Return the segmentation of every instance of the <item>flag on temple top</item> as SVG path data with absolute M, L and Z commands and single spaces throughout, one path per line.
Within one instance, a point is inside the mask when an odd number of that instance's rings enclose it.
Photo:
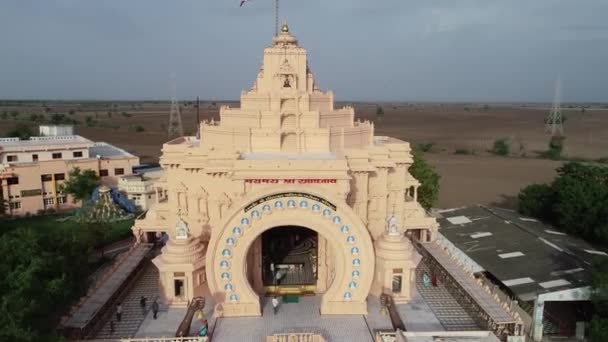
M 241 7 L 246 3 L 250 1 L 251 0 L 241 0 L 240 3 L 240 7 Z

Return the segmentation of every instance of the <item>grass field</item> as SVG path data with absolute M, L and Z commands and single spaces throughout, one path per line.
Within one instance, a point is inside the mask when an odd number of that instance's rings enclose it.
M 336 108 L 345 105 L 355 106 L 355 119 L 370 120 L 375 123 L 375 134 L 391 136 L 410 142 L 412 146 L 427 146 L 430 150 L 424 155 L 441 173 L 441 187 L 438 206 L 443 208 L 477 204 L 498 204 L 511 206 L 520 188 L 530 184 L 551 181 L 560 162 L 540 158 L 542 152 L 548 148 L 549 136 L 545 133 L 544 120 L 551 104 L 397 103 L 381 103 L 385 114 L 380 118 L 376 116 L 376 103 L 337 103 Z M 18 123 L 26 123 L 36 132 L 37 122 L 32 121 L 32 114 L 42 115 L 45 122 L 52 120 L 53 114 L 64 114 L 63 119 L 79 121 L 75 129 L 78 134 L 95 141 L 105 141 L 138 155 L 143 163 L 156 163 L 161 153 L 162 144 L 169 140 L 166 132 L 169 119 L 169 102 L 50 102 L 0 101 L 0 137 L 10 131 Z M 608 157 L 608 104 L 585 105 L 564 103 L 564 114 L 567 118 L 564 124 L 565 140 L 564 156 L 570 158 L 600 159 Z M 181 112 L 185 134 L 194 134 L 198 128 L 196 109 L 192 102 L 182 102 Z M 239 106 L 238 102 L 203 102 L 200 109 L 200 120 L 218 119 L 221 105 Z M 508 157 L 497 156 L 490 153 L 495 140 L 508 139 L 511 151 Z

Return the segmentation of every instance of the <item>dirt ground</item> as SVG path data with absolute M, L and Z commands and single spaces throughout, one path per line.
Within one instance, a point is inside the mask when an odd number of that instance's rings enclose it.
M 446 208 L 474 204 L 496 204 L 512 206 L 520 188 L 531 183 L 551 181 L 560 163 L 538 158 L 538 152 L 546 150 L 549 137 L 544 131 L 544 119 L 548 110 L 546 105 L 423 104 L 382 103 L 384 114 L 380 119 L 376 114 L 376 104 L 355 104 L 356 118 L 375 121 L 376 135 L 393 136 L 410 142 L 414 146 L 425 144 L 433 147 L 424 155 L 441 173 L 441 189 L 438 207 Z M 5 136 L 19 121 L 28 125 L 36 131 L 37 124 L 30 120 L 31 114 L 44 114 L 48 120 L 53 113 L 60 113 L 79 122 L 76 128 L 76 133 L 92 140 L 112 143 L 140 156 L 142 163 L 156 163 L 160 154 L 162 143 L 168 140 L 166 132 L 169 115 L 169 104 L 148 102 L 16 103 L 0 103 L 0 114 L 6 111 L 9 119 L 0 118 L 0 136 Z M 565 142 L 565 154 L 570 157 L 597 158 L 608 157 L 608 108 L 604 105 L 596 105 L 583 111 L 579 108 L 566 108 L 564 112 L 567 119 L 564 124 Z M 186 134 L 193 134 L 196 129 L 196 108 L 190 103 L 182 103 L 182 119 Z M 493 156 L 489 151 L 496 139 L 506 138 L 510 141 L 512 157 Z M 219 107 L 222 103 L 201 102 L 200 119 L 219 119 Z M 19 112 L 15 121 L 9 113 L 14 111 Z M 90 124 L 85 124 L 88 116 Z

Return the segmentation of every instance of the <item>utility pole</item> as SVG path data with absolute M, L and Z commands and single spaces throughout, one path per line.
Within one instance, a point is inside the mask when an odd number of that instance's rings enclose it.
M 168 131 L 168 136 L 183 136 L 184 134 L 179 106 L 179 104 L 177 100 L 176 81 L 175 73 L 171 73 L 171 85 L 170 83 L 171 90 L 171 103 L 169 124 Z
M 199 112 L 200 107 L 200 103 L 199 96 L 197 96 L 196 105 L 196 124 L 195 126 L 197 131 L 196 132 L 196 137 L 199 138 L 200 138 L 200 110 Z
M 551 134 L 551 136 L 555 136 L 558 131 L 559 135 L 563 136 L 563 116 L 561 110 L 561 77 L 558 77 L 555 84 L 555 89 L 554 98 L 552 106 L 551 111 L 545 120 L 545 132 Z

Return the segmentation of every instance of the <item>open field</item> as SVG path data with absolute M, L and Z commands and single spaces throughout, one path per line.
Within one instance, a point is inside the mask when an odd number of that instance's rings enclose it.
M 357 118 L 375 120 L 377 135 L 389 135 L 411 142 L 414 147 L 420 144 L 432 144 L 432 149 L 424 155 L 438 169 L 442 175 L 439 207 L 451 207 L 478 203 L 511 205 L 520 188 L 530 183 L 550 181 L 553 177 L 555 168 L 561 163 L 538 158 L 538 152 L 547 149 L 548 137 L 544 132 L 544 118 L 548 110 L 546 105 L 528 105 L 424 104 L 384 103 L 384 117 L 376 118 L 376 104 L 354 104 Z M 169 109 L 169 103 L 135 102 L 62 102 L 54 103 L 30 102 L 26 103 L 5 103 L 0 106 L 0 114 L 7 112 L 7 118 L 0 117 L 0 135 L 4 136 L 18 122 L 23 122 L 35 128 L 37 124 L 30 120 L 32 114 L 43 114 L 48 121 L 54 113 L 66 114 L 64 118 L 78 120 L 76 132 L 92 140 L 109 142 L 140 156 L 143 164 L 157 162 L 162 144 L 167 140 L 166 131 Z M 566 138 L 565 153 L 568 157 L 577 157 L 593 159 L 608 157 L 608 110 L 605 105 L 596 105 L 583 111 L 579 108 L 564 108 L 567 119 L 564 126 Z M 182 118 L 186 134 L 193 134 L 196 129 L 196 110 L 192 104 L 186 102 L 182 108 Z M 508 138 L 511 144 L 512 157 L 498 157 L 488 152 L 496 139 Z M 218 119 L 220 103 L 202 102 L 200 112 L 201 120 L 213 118 Z M 18 112 L 15 120 L 11 114 L 14 110 Z

